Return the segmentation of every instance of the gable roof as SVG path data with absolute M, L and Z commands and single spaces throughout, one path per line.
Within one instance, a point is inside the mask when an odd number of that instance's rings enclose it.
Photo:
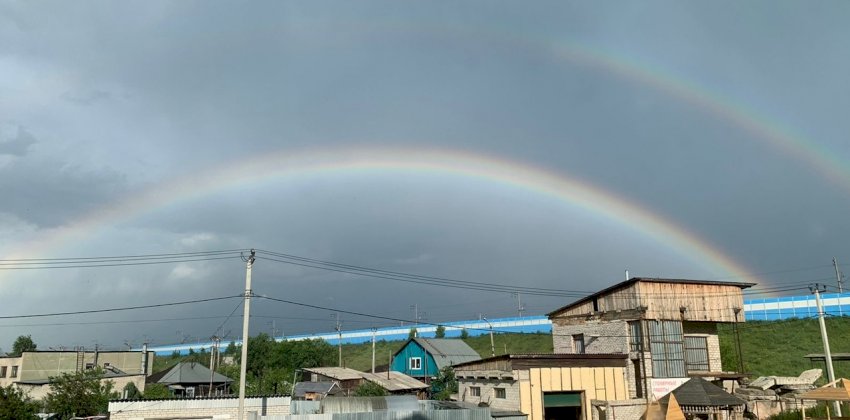
M 322 394 L 323 396 L 336 394 L 340 392 L 341 390 L 337 382 L 320 382 L 302 381 L 295 384 L 293 393 L 293 397 L 305 397 L 307 393 L 315 393 Z
M 755 283 L 733 282 L 709 280 L 679 279 L 639 277 L 633 277 L 628 280 L 615 284 L 571 303 L 548 313 L 547 316 L 551 318 L 554 315 L 604 295 L 622 288 L 628 287 L 637 282 L 658 283 L 681 284 L 713 285 L 718 286 L 734 286 L 743 289 L 757 285 Z
M 211 377 L 211 370 L 199 363 L 191 362 L 181 362 L 170 368 L 153 374 L 146 379 L 146 383 L 158 383 L 166 385 L 175 384 L 209 384 Z M 212 377 L 212 383 L 228 383 L 233 382 L 233 380 L 216 372 Z
M 663 403 L 669 402 L 672 394 L 680 406 L 736 406 L 745 405 L 745 401 L 730 394 L 721 388 L 699 377 L 694 377 L 675 389 L 670 393 L 659 400 Z
M 461 339 L 450 339 L 422 338 L 416 337 L 408 340 L 399 350 L 394 353 L 394 357 L 405 348 L 408 346 L 411 341 L 415 342 L 434 358 L 437 368 L 441 369 L 446 366 L 450 366 L 461 363 L 480 360 L 481 356 Z

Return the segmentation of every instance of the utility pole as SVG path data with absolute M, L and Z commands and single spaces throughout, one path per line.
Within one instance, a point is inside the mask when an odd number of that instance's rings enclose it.
M 213 390 L 214 376 L 215 370 L 218 364 L 218 357 L 220 341 L 220 337 L 215 335 L 210 338 L 213 342 L 213 346 L 211 347 L 210 358 L 210 369 L 211 373 L 208 393 L 208 397 L 213 395 Z
M 835 378 L 831 353 L 829 342 L 824 319 L 824 313 L 820 295 L 822 287 L 825 291 L 825 287 L 817 283 L 810 287 L 810 289 L 815 296 L 821 333 L 825 355 L 824 353 L 828 374 L 828 378 L 833 387 L 835 387 Z M 834 412 L 837 417 L 841 417 L 841 407 L 839 402 L 834 402 Z
M 336 319 L 335 328 L 338 334 L 338 366 L 341 367 L 343 366 L 342 351 L 342 342 L 341 323 L 338 312 L 334 315 Z
M 373 374 L 375 373 L 376 361 L 375 363 L 376 353 L 376 336 L 377 328 L 373 327 L 372 330 L 372 362 L 371 373 Z
M 495 349 L 494 342 L 493 329 L 492 324 L 488 321 L 486 317 L 482 317 L 483 321 L 484 321 L 488 324 L 489 328 L 489 332 L 491 345 L 491 356 L 495 356 Z
M 838 293 L 843 293 L 843 278 L 842 274 L 839 269 L 839 266 L 835 257 L 833 257 L 833 264 L 835 271 L 838 288 Z M 839 306 L 840 308 L 840 304 L 839 302 Z
M 251 275 L 252 269 L 255 259 L 255 250 L 251 249 L 249 257 L 243 259 L 246 263 L 246 277 L 244 299 L 243 322 L 243 333 L 241 351 L 240 376 L 238 410 L 238 420 L 243 420 L 245 417 L 245 402 L 246 380 L 247 368 L 248 346 L 249 333 L 250 305 L 252 295 L 251 282 Z
M 517 303 L 518 317 L 522 317 L 525 309 L 522 304 L 521 299 L 521 294 L 518 292 L 514 292 L 513 294 L 517 299 Z

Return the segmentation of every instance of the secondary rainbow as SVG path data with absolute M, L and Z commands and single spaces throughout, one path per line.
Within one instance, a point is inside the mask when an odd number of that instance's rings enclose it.
M 30 258 L 48 253 L 74 241 L 82 241 L 102 228 L 113 226 L 166 207 L 185 203 L 252 183 L 275 181 L 296 181 L 300 178 L 321 175 L 350 174 L 366 171 L 395 173 L 436 174 L 471 178 L 553 197 L 579 210 L 622 226 L 684 256 L 695 263 L 719 272 L 725 277 L 753 278 L 748 269 L 688 230 L 656 215 L 639 205 L 620 198 L 598 187 L 571 177 L 518 162 L 456 150 L 436 149 L 360 149 L 309 151 L 295 154 L 285 151 L 257 156 L 225 166 L 167 180 L 122 200 L 94 211 L 77 221 L 56 229 L 20 248 Z
M 845 156 L 797 133 L 778 120 L 768 117 L 729 95 L 723 95 L 698 83 L 649 63 L 632 58 L 623 52 L 606 49 L 601 46 L 564 39 L 549 39 L 539 35 L 515 32 L 502 28 L 482 25 L 458 26 L 441 23 L 414 27 L 413 22 L 393 22 L 369 21 L 367 26 L 357 26 L 357 29 L 368 30 L 379 33 L 388 31 L 402 33 L 418 32 L 423 35 L 441 38 L 449 42 L 476 40 L 494 41 L 556 61 L 561 60 L 582 66 L 597 69 L 621 79 L 658 91 L 673 99 L 681 101 L 732 126 L 749 133 L 752 139 L 758 141 L 809 168 L 845 192 L 850 194 L 850 157 Z

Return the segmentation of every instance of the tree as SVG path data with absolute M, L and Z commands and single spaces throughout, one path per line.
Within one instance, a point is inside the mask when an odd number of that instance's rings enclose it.
M 435 338 L 445 338 L 445 327 L 441 325 L 438 325 L 435 331 Z
M 440 370 L 436 378 L 431 382 L 431 390 L 432 394 L 436 400 L 448 400 L 451 394 L 458 392 L 458 385 L 455 374 L 451 366 L 446 366 Z
M 128 382 L 124 387 L 122 393 L 122 397 L 126 399 L 138 399 L 143 397 L 142 393 L 138 389 L 133 382 Z
M 460 337 L 461 339 L 465 339 L 469 338 L 469 334 L 465 328 L 464 327 L 461 331 Z
M 35 351 L 37 347 L 36 343 L 33 341 L 30 335 L 25 336 L 21 335 L 14 341 L 12 353 L 10 355 L 13 357 L 19 357 L 24 352 Z
M 144 397 L 146 399 L 165 399 L 173 397 L 166 385 L 158 383 L 152 383 L 145 386 Z
M 71 373 L 65 373 L 57 377 L 50 377 L 51 390 L 47 395 L 44 401 L 48 411 L 56 413 L 62 418 L 70 418 L 76 416 L 91 416 L 107 413 L 109 399 L 119 397 L 118 393 L 113 391 L 113 381 L 101 381 L 101 377 L 104 372 L 100 369 Z
M 368 381 L 366 381 L 355 389 L 354 395 L 360 397 L 383 396 L 389 395 L 385 388 L 382 387 L 376 383 Z
M 12 385 L 6 387 L 0 387 L 0 420 L 35 419 L 39 408 L 37 403 L 33 401 L 21 391 Z
M 417 336 L 417 329 L 414 327 L 409 330 L 409 334 L 408 337 L 409 339 L 416 338 Z

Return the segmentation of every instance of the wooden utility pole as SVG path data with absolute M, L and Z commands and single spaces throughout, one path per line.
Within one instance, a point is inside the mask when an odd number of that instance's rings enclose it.
M 843 293 L 843 280 L 842 275 L 839 269 L 839 266 L 835 257 L 833 257 L 833 264 L 835 271 L 838 288 L 838 293 Z M 840 303 L 839 306 L 840 308 Z
M 244 298 L 243 319 L 243 331 L 241 351 L 240 376 L 238 410 L 237 420 L 243 420 L 245 417 L 245 401 L 246 381 L 247 367 L 248 347 L 249 331 L 250 309 L 250 303 L 252 295 L 251 282 L 251 277 L 252 267 L 255 260 L 255 250 L 251 249 L 249 257 L 243 259 L 246 263 L 246 278 Z
M 484 321 L 488 324 L 489 328 L 490 341 L 491 347 L 491 356 L 495 356 L 495 348 L 494 343 L 493 328 L 492 324 L 488 321 L 486 317 L 482 317 L 483 321 Z
M 338 312 L 334 315 L 336 319 L 335 328 L 338 334 L 338 366 L 343 368 L 342 349 L 342 342 L 341 323 Z
M 376 361 L 375 363 L 376 353 L 376 336 L 377 328 L 372 327 L 372 360 L 371 373 L 373 374 L 375 373 Z

